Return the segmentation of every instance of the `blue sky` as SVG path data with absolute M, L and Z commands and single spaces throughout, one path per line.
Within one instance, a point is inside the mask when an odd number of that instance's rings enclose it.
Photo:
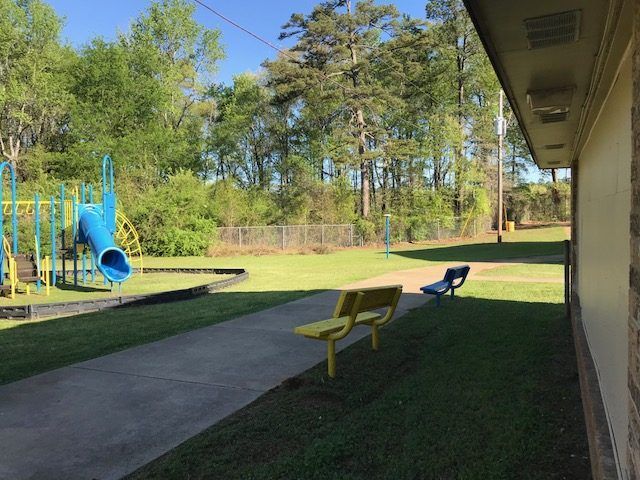
M 149 0 L 45 0 L 54 7 L 58 14 L 66 19 L 62 38 L 78 48 L 87 43 L 95 36 L 101 36 L 106 39 L 114 39 L 117 31 L 126 32 L 130 24 L 149 4 Z M 293 12 L 308 13 L 319 0 L 238 0 L 234 1 L 206 0 L 209 5 L 243 26 L 278 45 L 282 45 L 277 39 L 282 25 L 287 21 Z M 221 32 L 226 55 L 226 59 L 221 62 L 217 81 L 228 82 L 236 74 L 247 70 L 256 71 L 264 59 L 274 57 L 275 53 L 272 49 L 233 27 L 198 5 L 195 16 L 199 22 L 210 28 L 218 28 Z M 423 18 L 425 1 L 419 0 L 396 0 L 395 4 L 400 12 Z

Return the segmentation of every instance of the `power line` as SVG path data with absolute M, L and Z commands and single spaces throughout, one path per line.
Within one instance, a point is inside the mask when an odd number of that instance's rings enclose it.
M 283 50 L 274 44 L 270 41 L 255 33 L 249 30 L 223 14 L 209 6 L 209 5 L 200 0 L 192 0 L 197 4 L 209 11 L 221 19 L 244 32 L 249 35 L 285 56 L 297 62 L 298 60 L 287 52 Z
M 201 0 L 192 0 L 196 3 L 212 13 L 224 21 L 235 27 L 278 52 L 298 65 L 302 67 L 306 67 L 306 64 L 302 63 L 294 56 L 287 51 L 280 48 L 267 39 L 255 33 L 231 19 L 210 6 Z M 325 80 L 336 85 L 345 91 L 349 90 L 346 86 L 335 80 L 322 74 L 322 72 L 314 71 Z
M 204 8 L 219 18 L 281 54 L 302 68 L 306 67 L 310 68 L 307 64 L 299 62 L 299 59 L 279 47 L 260 35 L 253 32 L 220 12 L 201 0 L 192 0 L 197 4 Z M 349 88 L 343 84 L 333 79 L 316 70 L 310 69 L 324 80 L 337 86 L 345 92 L 352 92 Z M 421 130 L 423 126 L 406 120 L 401 117 L 395 118 L 407 126 Z M 428 92 L 424 92 L 431 100 L 436 105 L 441 107 L 445 106 L 445 102 L 439 102 L 433 95 Z M 421 90 L 418 86 L 410 80 L 404 72 L 397 71 L 411 85 L 416 89 Z M 378 56 L 373 57 L 389 69 L 394 68 L 383 60 Z M 388 35 L 386 31 L 374 23 L 370 23 L 370 25 Z M 375 50 L 382 48 L 381 45 L 373 48 Z M 381 98 L 383 102 L 390 106 L 386 100 Z

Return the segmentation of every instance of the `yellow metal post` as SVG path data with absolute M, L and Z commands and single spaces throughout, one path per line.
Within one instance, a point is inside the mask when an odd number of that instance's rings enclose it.
M 46 290 L 46 294 L 48 297 L 50 293 L 51 273 L 50 256 L 45 256 L 44 262 L 45 266 L 45 276 Z
M 15 293 L 17 281 L 17 274 L 16 270 L 17 268 L 16 264 L 15 259 L 11 257 L 10 260 L 10 272 L 11 294 L 11 299 L 15 299 Z
M 30 284 L 28 283 L 26 283 L 26 295 L 30 295 Z
M 378 327 L 379 326 L 372 322 L 371 327 L 372 348 L 374 350 L 378 350 L 379 346 L 379 332 Z
M 335 340 L 327 340 L 328 354 L 327 358 L 328 362 L 328 374 L 330 378 L 335 378 L 336 372 L 335 345 Z

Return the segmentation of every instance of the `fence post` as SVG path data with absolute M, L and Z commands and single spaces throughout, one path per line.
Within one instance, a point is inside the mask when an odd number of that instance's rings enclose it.
M 281 227 L 282 231 L 282 250 L 286 249 L 285 248 L 285 227 L 284 225 Z
M 439 219 L 436 219 L 437 235 L 437 240 L 440 240 L 440 224 Z
M 238 231 L 239 247 L 242 247 L 242 228 L 240 227 L 238 227 Z
M 321 227 L 321 245 L 324 245 L 324 224 L 322 224 Z
M 350 224 L 350 246 L 353 247 L 353 224 Z

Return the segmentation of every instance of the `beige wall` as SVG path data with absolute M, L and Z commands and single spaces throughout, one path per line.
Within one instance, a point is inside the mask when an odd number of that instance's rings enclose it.
M 601 390 L 611 427 L 620 465 L 625 465 L 628 422 L 628 397 L 622 393 L 627 391 L 628 337 L 627 333 L 629 273 L 629 220 L 630 208 L 631 116 L 630 112 L 632 101 L 631 59 L 629 54 L 622 63 L 619 76 L 579 157 L 579 180 L 577 212 L 578 268 L 577 288 L 582 308 L 582 316 L 591 352 L 599 374 Z

